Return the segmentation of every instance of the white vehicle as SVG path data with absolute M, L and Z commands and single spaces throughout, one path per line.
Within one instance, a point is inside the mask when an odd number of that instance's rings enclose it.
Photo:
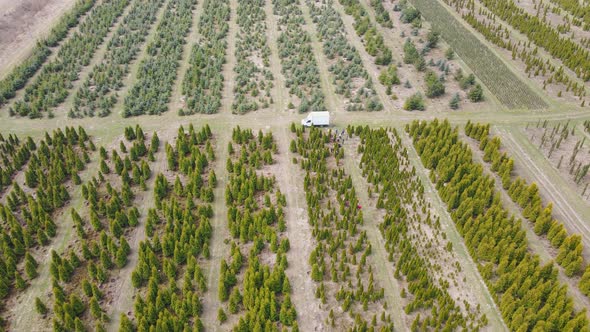
M 301 124 L 304 126 L 308 127 L 317 126 L 329 126 L 330 121 L 330 117 L 329 112 L 326 111 L 322 112 L 310 112 L 306 118 L 301 120 Z

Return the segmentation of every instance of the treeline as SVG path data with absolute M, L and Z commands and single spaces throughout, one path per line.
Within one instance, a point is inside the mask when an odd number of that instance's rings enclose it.
M 573 307 L 573 301 L 567 294 L 567 288 L 557 280 L 557 272 L 552 263 L 541 266 L 538 257 L 528 252 L 528 243 L 520 221 L 511 216 L 502 205 L 500 197 L 494 189 L 494 181 L 490 176 L 484 175 L 482 166 L 473 161 L 472 153 L 468 146 L 459 140 L 457 128 L 452 128 L 448 121 L 435 120 L 431 122 L 415 121 L 406 128 L 425 167 L 432 170 L 430 177 L 435 184 L 440 196 L 447 206 L 452 218 L 455 223 L 493 296 L 509 329 L 516 330 L 578 330 L 589 329 L 585 311 L 577 312 Z
M 126 138 L 120 142 L 118 151 L 114 148 L 109 154 L 104 147 L 100 147 L 100 169 L 94 177 L 82 186 L 82 196 L 85 203 L 82 209 L 71 209 L 70 213 L 77 238 L 73 245 L 60 254 L 52 250 L 49 270 L 52 280 L 53 305 L 50 313 L 47 309 L 43 310 L 44 304 L 40 298 L 36 299 L 38 313 L 51 317 L 54 331 L 84 331 L 91 328 L 97 331 L 105 331 L 104 324 L 110 320 L 105 307 L 112 302 L 115 293 L 110 291 L 115 281 L 111 276 L 113 272 L 126 266 L 127 258 L 131 251 L 129 241 L 132 235 L 130 230 L 139 224 L 140 213 L 135 198 L 142 191 L 147 190 L 146 183 L 151 177 L 151 171 L 147 160 L 158 150 L 159 141 L 156 134 L 152 137 L 152 145 L 146 146 L 145 141 L 146 137 L 141 128 L 137 126 L 125 128 Z
M 323 43 L 323 51 L 327 58 L 336 62 L 329 66 L 329 70 L 333 75 L 334 84 L 336 85 L 336 92 L 348 99 L 347 111 L 379 111 L 384 108 L 377 96 L 373 83 L 363 65 L 359 54 L 355 47 L 348 42 L 344 25 L 339 14 L 333 7 L 331 3 L 308 2 L 312 18 L 317 27 L 319 37 Z
M 237 23 L 240 28 L 237 35 L 235 56 L 238 64 L 233 68 L 236 75 L 234 90 L 234 101 L 232 105 L 232 112 L 242 114 L 262 108 L 268 108 L 273 102 L 270 91 L 273 86 L 274 77 L 269 68 L 270 64 L 269 58 L 271 53 L 266 34 L 267 26 L 263 0 L 239 0 L 237 11 Z
M 75 129 L 66 126 L 65 133 L 60 129 L 56 130 L 51 134 L 46 133 L 45 139 L 36 144 L 36 149 L 29 148 L 31 155 L 26 169 L 25 184 L 22 186 L 17 183 L 13 183 L 11 192 L 5 196 L 5 204 L 0 204 L 0 245 L 3 249 L 0 259 L 0 309 L 4 310 L 9 298 L 28 287 L 28 281 L 37 277 L 38 262 L 33 256 L 33 250 L 46 246 L 56 234 L 57 226 L 54 221 L 56 214 L 71 198 L 66 186 L 70 181 L 77 185 L 81 182 L 77 173 L 84 169 L 89 160 L 89 153 L 95 149 L 93 144 L 83 128 Z M 6 321 L 0 320 L 0 325 L 5 325 Z
M 282 72 L 286 79 L 286 85 L 291 95 L 296 96 L 299 101 L 297 109 L 300 113 L 320 111 L 326 111 L 326 107 L 324 101 L 325 97 L 322 91 L 318 66 L 312 50 L 311 39 L 308 33 L 304 31 L 302 27 L 305 23 L 301 9 L 299 7 L 299 0 L 273 0 L 273 13 L 279 18 L 278 22 L 281 33 L 277 41 L 282 68 Z M 294 102 L 289 102 L 289 108 L 295 108 Z
M 379 286 L 374 279 L 373 265 L 367 261 L 372 253 L 372 246 L 368 239 L 366 232 L 360 229 L 364 222 L 362 210 L 350 176 L 346 175 L 341 161 L 344 156 L 344 149 L 335 142 L 332 132 L 313 128 L 308 132 L 292 124 L 291 129 L 296 135 L 290 146 L 290 151 L 299 155 L 295 160 L 306 173 L 303 185 L 306 193 L 307 211 L 314 238 L 314 248 L 309 258 L 311 269 L 311 277 L 317 284 L 315 294 L 318 299 L 329 308 L 328 323 L 333 327 L 337 327 L 342 330 L 357 331 L 373 330 L 386 331 L 393 331 L 393 324 L 387 310 L 387 304 L 383 299 L 385 290 Z M 333 307 L 333 303 L 337 303 L 341 308 Z
M 123 113 L 124 117 L 136 116 L 144 114 L 160 114 L 167 111 L 173 85 L 177 75 L 178 63 L 181 59 L 186 36 L 192 24 L 192 11 L 196 0 L 171 0 L 165 8 L 165 12 L 155 32 L 155 38 L 147 45 L 147 55 L 140 63 L 136 82 L 125 98 Z
M 56 59 L 44 66 L 38 77 L 26 88 L 23 99 L 18 101 L 9 110 L 10 115 L 27 116 L 31 118 L 39 118 L 43 116 L 42 112 L 47 112 L 49 117 L 53 117 L 52 109 L 64 101 L 83 67 L 88 66 L 97 49 L 103 42 L 111 27 L 129 4 L 129 0 L 116 0 L 102 3 L 93 8 L 88 17 L 81 23 L 78 31 L 71 36 L 58 51 Z
M 43 40 L 39 40 L 31 52 L 31 55 L 9 73 L 0 83 L 0 106 L 4 105 L 7 101 L 16 95 L 16 91 L 22 89 L 31 77 L 40 69 L 51 53 L 51 48 L 57 46 L 67 35 L 69 30 L 73 28 L 78 24 L 80 17 L 87 13 L 95 4 L 96 0 L 78 0 L 74 5 L 72 9 L 63 15 L 56 25 L 52 28 L 48 36 Z
M 483 160 L 491 164 L 491 170 L 501 178 L 503 187 L 514 202 L 522 208 L 522 215 L 533 225 L 534 232 L 540 236 L 545 236 L 552 246 L 557 250 L 556 262 L 563 267 L 566 275 L 570 277 L 581 275 L 586 265 L 582 256 L 583 246 L 580 234 L 568 234 L 562 222 L 555 219 L 552 214 L 553 202 L 550 202 L 544 206 L 536 183 L 528 184 L 526 180 L 513 174 L 514 160 L 505 153 L 500 151 L 501 140 L 498 136 L 490 137 L 490 124 L 471 123 L 469 120 L 465 127 L 466 135 L 478 141 L 479 147 L 483 152 Z M 580 284 L 581 289 L 585 289 L 584 293 L 588 296 L 590 284 L 585 285 Z
M 118 96 L 115 92 L 121 88 L 124 76 L 128 74 L 130 62 L 134 60 L 145 40 L 151 26 L 156 19 L 156 14 L 164 0 L 147 0 L 135 2 L 127 15 L 112 37 L 107 46 L 107 50 L 103 60 L 99 64 L 95 65 L 88 77 L 75 95 L 72 108 L 67 115 L 71 118 L 92 117 L 96 115 L 100 117 L 108 116 L 117 100 Z
M 230 9 L 228 0 L 204 0 L 203 9 L 199 23 L 200 40 L 193 46 L 189 61 L 190 67 L 186 72 L 182 86 L 182 92 L 186 99 L 186 109 L 179 110 L 179 115 L 188 115 L 198 113 L 210 114 L 217 113 L 221 105 L 221 97 L 224 79 L 223 74 L 223 67 L 227 45 L 227 35 L 229 28 L 228 22 L 230 18 Z
M 438 218 L 425 213 L 431 208 L 424 197 L 424 188 L 409 161 L 407 153 L 396 130 L 376 129 L 348 126 L 347 131 L 349 135 L 356 135 L 362 140 L 357 150 L 362 154 L 360 164 L 365 179 L 372 185 L 371 190 L 377 197 L 377 208 L 383 209 L 386 213 L 379 227 L 385 241 L 385 247 L 389 254 L 389 260 L 395 264 L 395 277 L 407 283 L 408 294 L 403 290 L 401 296 L 406 298 L 405 314 L 414 314 L 411 327 L 413 331 L 442 330 L 456 330 L 460 329 L 477 330 L 488 324 L 484 314 L 481 318 L 478 308 L 473 307 L 471 312 L 466 308 L 467 314 L 463 313 L 459 305 L 449 294 L 447 280 L 437 277 L 435 266 L 441 258 L 439 253 L 428 252 L 428 248 L 434 245 L 434 251 L 449 246 L 440 240 L 441 225 Z M 423 229 L 429 229 L 434 238 L 430 238 Z M 458 278 L 448 274 L 449 279 Z
M 222 325 L 229 314 L 242 314 L 231 330 L 238 331 L 250 331 L 261 330 L 270 331 L 289 330 L 298 331 L 297 314 L 290 297 L 291 291 L 290 281 L 285 273 L 288 264 L 286 254 L 290 246 L 289 241 L 284 233 L 286 229 L 284 210 L 286 199 L 277 186 L 275 176 L 260 174 L 263 167 L 274 163 L 273 155 L 278 152 L 272 133 L 265 134 L 260 131 L 255 135 L 251 129 L 242 129 L 238 126 L 232 130 L 232 141 L 228 144 L 229 156 L 226 165 L 229 177 L 225 193 L 225 201 L 228 208 L 227 220 L 231 236 L 231 258 L 221 260 L 219 287 L 219 299 L 225 304 L 219 309 L 218 319 Z M 241 252 L 248 251 L 247 259 Z
M 202 300 L 207 288 L 207 278 L 201 266 L 203 259 L 210 259 L 209 245 L 212 229 L 209 219 L 214 215 L 210 203 L 214 198 L 208 194 L 216 185 L 216 178 L 211 166 L 215 159 L 211 146 L 213 137 L 207 124 L 197 132 L 191 124 L 188 132 L 181 126 L 178 131 L 175 148 L 168 144 L 166 146 L 168 164 L 171 171 L 178 171 L 185 175 L 183 180 L 177 175 L 173 184 L 161 173 L 157 175 L 154 188 L 155 209 L 149 209 L 145 229 L 148 240 L 140 242 L 138 263 L 132 274 L 132 285 L 139 290 L 139 294 L 135 299 L 132 322 L 126 314 L 122 313 L 119 331 L 145 331 L 162 329 L 168 331 L 178 331 L 189 330 L 200 331 L 204 329 L 200 316 L 202 309 Z

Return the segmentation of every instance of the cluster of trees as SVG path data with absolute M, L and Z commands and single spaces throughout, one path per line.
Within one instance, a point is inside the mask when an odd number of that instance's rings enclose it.
M 576 24 L 576 18 L 579 19 L 579 25 L 583 24 L 583 29 L 586 31 L 590 30 L 590 8 L 587 6 L 585 6 L 578 2 L 573 0 L 555 0 L 551 2 L 556 4 L 561 8 L 562 8 L 570 13 L 574 16 L 573 23 Z
M 465 127 L 466 135 L 480 142 L 479 148 L 484 152 L 483 160 L 491 164 L 491 168 L 501 179 L 503 186 L 513 201 L 523 209 L 522 216 L 534 225 L 534 230 L 537 235 L 546 235 L 549 241 L 558 251 L 556 262 L 564 268 L 565 274 L 569 277 L 581 274 L 585 264 L 582 256 L 583 246 L 580 235 L 575 234 L 569 235 L 563 224 L 552 216 L 552 202 L 544 206 L 536 182 L 528 185 L 526 180 L 518 176 L 512 174 L 514 162 L 506 153 L 500 151 L 501 139 L 497 136 L 490 138 L 490 124 L 471 123 L 469 120 Z
M 230 16 L 230 8 L 227 0 L 205 0 L 199 23 L 200 40 L 193 46 L 189 60 L 190 67 L 186 72 L 182 86 L 182 92 L 186 99 L 186 109 L 179 110 L 179 115 L 186 115 L 198 113 L 210 114 L 217 113 L 221 105 L 221 96 L 223 88 L 223 76 L 222 72 L 227 46 L 227 35 L 229 27 L 228 23 Z
M 480 2 L 495 15 L 506 22 L 519 31 L 524 34 L 533 42 L 537 45 L 544 48 L 553 56 L 559 59 L 579 77 L 585 81 L 590 80 L 590 52 L 585 48 L 577 44 L 567 36 L 562 37 L 560 33 L 548 23 L 543 22 L 541 18 L 528 13 L 522 8 L 518 6 L 511 1 L 505 0 L 483 0 Z
M 388 11 L 387 11 L 383 5 L 381 0 L 371 0 L 370 3 L 371 7 L 374 9 L 376 17 L 376 21 L 382 26 L 388 28 L 392 28 L 393 24 L 390 16 Z
M 274 176 L 263 175 L 258 172 L 262 167 L 273 163 L 273 155 L 278 151 L 271 132 L 265 134 L 260 131 L 255 136 L 251 129 L 242 129 L 238 126 L 232 131 L 232 141 L 229 145 L 230 156 L 227 161 L 229 176 L 225 198 L 228 209 L 228 228 L 233 239 L 230 260 L 222 259 L 221 264 L 219 284 L 219 297 L 222 302 L 228 302 L 226 309 L 220 308 L 218 318 L 222 324 L 227 317 L 226 310 L 230 314 L 245 312 L 233 329 L 242 331 L 255 330 L 277 331 L 281 328 L 291 327 L 294 331 L 298 330 L 296 319 L 297 313 L 290 299 L 291 289 L 290 282 L 285 273 L 288 264 L 286 254 L 290 247 L 288 238 L 282 234 L 286 229 L 284 210 L 286 198 L 276 186 L 276 180 Z M 275 253 L 274 264 L 263 263 Z M 241 251 L 249 249 L 248 257 L 245 261 Z
M 7 101 L 15 96 L 17 90 L 22 89 L 28 81 L 41 67 L 51 53 L 51 48 L 56 46 L 60 42 L 67 36 L 69 30 L 75 27 L 78 23 L 80 18 L 94 6 L 96 0 L 78 0 L 74 5 L 72 9 L 63 15 L 55 26 L 51 30 L 48 36 L 43 40 L 39 40 L 31 52 L 30 56 L 10 72 L 4 79 L 0 81 L 0 106 L 4 105 Z
M 109 302 L 113 294 L 105 291 L 109 287 L 111 271 L 123 268 L 127 263 L 127 258 L 131 250 L 128 240 L 130 235 L 129 229 L 136 227 L 139 223 L 140 214 L 135 198 L 140 190 L 146 190 L 145 182 L 151 178 L 151 172 L 147 159 L 149 154 L 158 150 L 159 141 L 154 133 L 150 147 L 145 146 L 146 136 L 140 126 L 125 128 L 126 140 L 120 142 L 120 150 L 113 149 L 109 154 L 104 147 L 100 147 L 100 168 L 96 176 L 82 186 L 82 196 L 85 201 L 85 207 L 78 211 L 72 208 L 70 212 L 78 240 L 75 246 L 71 247 L 61 254 L 53 251 L 49 270 L 52 277 L 54 301 L 52 314 L 54 331 L 83 331 L 92 325 L 96 331 L 105 331 L 103 324 L 110 319 L 101 306 Z M 132 145 L 128 150 L 126 142 Z M 85 314 L 89 308 L 90 314 Z
M 386 211 L 385 217 L 379 227 L 386 242 L 385 246 L 390 255 L 389 259 L 395 264 L 396 278 L 404 280 L 408 284 L 407 288 L 412 297 L 402 294 L 408 300 L 405 309 L 406 314 L 419 312 L 414 318 L 412 326 L 413 330 L 455 330 L 460 329 L 477 330 L 485 325 L 486 319 L 481 317 L 481 325 L 472 321 L 477 317 L 463 314 L 459 306 L 448 292 L 442 279 L 437 279 L 432 263 L 438 258 L 425 253 L 424 247 L 420 248 L 420 244 L 426 247 L 434 243 L 420 231 L 422 227 L 432 227 L 435 235 L 440 229 L 440 222 L 431 220 L 430 214 L 423 215 L 429 207 L 424 196 L 424 189 L 408 159 L 406 150 L 402 145 L 400 137 L 395 130 L 379 129 L 370 129 L 366 127 L 347 127 L 348 135 L 357 134 L 362 142 L 358 149 L 362 154 L 360 164 L 367 181 L 375 187 L 375 194 L 378 195 L 377 207 Z M 444 248 L 445 244 L 437 243 L 438 248 Z
M 26 142 L 22 142 L 16 135 L 11 134 L 6 138 L 0 134 L 0 193 L 2 193 L 12 182 L 13 177 L 27 162 L 36 149 L 36 143 L 28 136 Z
M 424 165 L 432 171 L 430 177 L 435 184 L 441 198 L 446 203 L 451 216 L 464 240 L 495 300 L 509 329 L 518 330 L 580 330 L 589 328 L 585 311 L 578 312 L 573 309 L 573 301 L 567 294 L 567 288 L 557 281 L 557 271 L 552 263 L 541 266 L 538 257 L 529 252 L 525 233 L 521 226 L 521 222 L 508 214 L 494 188 L 494 180 L 483 173 L 483 168 L 472 160 L 472 152 L 467 145 L 458 139 L 458 128 L 452 128 L 448 121 L 435 120 L 430 122 L 415 121 L 405 128 L 413 139 L 414 145 Z
M 303 30 L 304 20 L 303 15 L 299 6 L 299 0 L 273 0 L 273 5 L 274 13 L 279 19 L 280 34 L 277 41 L 282 68 L 282 72 L 286 78 L 286 85 L 289 89 L 290 94 L 296 96 L 300 101 L 297 108 L 300 113 L 320 111 L 327 111 L 324 102 L 325 97 L 320 84 L 320 76 L 318 66 L 312 50 L 311 39 L 308 33 Z M 295 108 L 294 104 L 291 101 L 290 108 Z
M 323 51 L 327 58 L 336 61 L 329 67 L 329 71 L 334 75 L 333 79 L 336 86 L 336 92 L 348 99 L 347 111 L 379 111 L 384 108 L 377 96 L 373 83 L 363 65 L 359 54 L 355 47 L 348 43 L 344 25 L 339 14 L 329 2 L 324 4 L 308 2 L 313 21 L 316 23 L 319 37 L 323 43 Z
M 0 220 L 2 224 L 0 228 L 0 245 L 2 249 L 2 254 L 0 258 L 0 298 L 2 302 L 0 308 L 4 308 L 6 298 L 27 287 L 27 280 L 34 279 L 37 275 L 37 262 L 31 254 L 32 249 L 47 245 L 52 237 L 56 235 L 57 227 L 53 220 L 53 214 L 69 200 L 69 194 L 65 186 L 68 181 L 76 177 L 79 170 L 83 169 L 88 157 L 87 153 L 93 145 L 82 127 L 77 131 L 73 128 L 66 127 L 65 134 L 61 129 L 56 130 L 50 135 L 46 133 L 45 139 L 36 144 L 36 149 L 30 149 L 30 161 L 27 167 L 27 171 L 40 177 L 33 187 L 26 191 L 18 183 L 14 183 L 11 191 L 6 197 L 6 205 L 0 204 Z M 33 142 L 29 139 L 25 145 L 32 147 Z
M 73 107 L 67 115 L 72 118 L 91 117 L 96 115 L 103 117 L 109 115 L 118 97 L 114 92 L 121 88 L 124 76 L 129 72 L 129 63 L 134 60 L 145 40 L 151 26 L 155 21 L 157 12 L 164 0 L 150 0 L 148 1 L 134 3 L 128 14 L 115 32 L 108 44 L 106 53 L 103 60 L 95 66 L 83 84 L 74 96 Z
M 367 53 L 374 57 L 375 64 L 382 66 L 386 66 L 390 64 L 392 60 L 392 51 L 384 45 L 383 37 L 377 30 L 374 24 L 372 23 L 368 13 L 358 0 L 343 0 L 339 2 L 344 6 L 346 14 L 351 15 L 354 19 L 354 27 L 357 35 L 361 37 Z
M 177 75 L 178 63 L 181 58 L 186 36 L 192 24 L 192 11 L 196 0 L 173 0 L 168 3 L 161 21 L 156 29 L 154 39 L 147 45 L 147 54 L 140 64 L 136 84 L 130 89 L 129 93 L 125 98 L 123 114 L 124 117 L 136 116 L 144 114 L 160 114 L 168 110 L 168 104 L 175 79 Z
M 162 173 L 156 176 L 154 190 L 156 208 L 149 210 L 146 222 L 146 234 L 149 239 L 140 243 L 138 263 L 132 273 L 131 280 L 134 287 L 139 289 L 141 295 L 136 296 L 133 315 L 136 319 L 132 323 L 126 315 L 122 314 L 120 331 L 144 331 L 159 329 L 170 331 L 193 330 L 200 331 L 204 329 L 200 316 L 202 309 L 202 297 L 207 288 L 206 276 L 200 264 L 203 259 L 210 259 L 209 245 L 212 229 L 209 219 L 213 216 L 213 210 L 208 202 L 213 200 L 203 196 L 201 188 L 213 188 L 217 185 L 215 175 L 210 168 L 215 156 L 210 152 L 213 137 L 207 125 L 197 131 L 191 125 L 187 133 L 183 127 L 179 128 L 175 148 L 167 143 L 168 162 L 171 170 L 179 171 L 186 175 L 184 182 L 177 176 L 173 185 Z
M 237 17 L 237 23 L 240 28 L 237 35 L 235 56 L 237 60 L 237 65 L 233 68 L 236 74 L 236 82 L 234 88 L 234 101 L 232 105 L 232 112 L 242 114 L 256 110 L 260 107 L 266 108 L 273 102 L 269 92 L 273 85 L 273 76 L 269 68 L 269 57 L 271 52 L 268 43 L 266 35 L 266 15 L 264 9 L 264 1 L 260 0 L 238 0 Z M 254 62 L 255 58 L 261 60 L 261 63 Z
M 542 82 L 544 89 L 547 84 L 561 84 L 566 87 L 566 91 L 570 91 L 581 99 L 583 104 L 586 102 L 582 99 L 586 94 L 586 89 L 584 85 L 577 82 L 567 74 L 562 66 L 558 67 L 544 60 L 538 53 L 538 46 L 545 47 L 552 55 L 561 59 L 570 69 L 573 64 L 566 64 L 565 59 L 576 56 L 581 57 L 586 50 L 567 36 L 560 37 L 560 32 L 551 27 L 551 23 L 546 21 L 545 17 L 538 18 L 525 13 L 522 8 L 514 8 L 516 4 L 501 1 L 499 6 L 493 6 L 492 8 L 480 7 L 477 13 L 474 7 L 464 5 L 465 3 L 455 0 L 444 0 L 461 14 L 464 20 L 491 42 L 511 52 L 513 59 L 519 58 L 526 65 L 525 73 L 536 76 L 550 74 L 548 78 Z M 534 42 L 514 42 L 506 29 L 500 23 L 495 21 L 496 16 L 503 19 L 509 19 L 508 23 L 527 35 Z M 583 74 L 582 69 L 574 70 L 579 77 L 586 75 L 585 81 L 590 78 L 589 73 Z M 574 62 L 576 67 L 582 66 L 582 61 L 567 61 Z M 548 38 L 539 45 L 538 40 Z M 561 41 L 567 41 L 568 45 L 561 45 Z M 503 11 L 517 11 L 509 14 Z M 501 15 L 496 14 L 498 10 L 502 11 Z M 561 98 L 561 91 L 557 94 Z
M 103 42 L 111 27 L 129 4 L 129 0 L 117 0 L 103 3 L 93 8 L 86 20 L 80 24 L 79 28 L 59 50 L 56 59 L 44 66 L 41 72 L 34 82 L 26 88 L 23 99 L 18 101 L 9 109 L 10 115 L 28 116 L 32 118 L 43 117 L 42 112 L 49 112 L 48 116 L 52 117 L 52 109 L 65 100 L 68 95 L 74 81 L 78 79 L 78 75 L 82 67 L 88 66 L 99 45 Z
M 344 156 L 344 149 L 333 141 L 333 132 L 313 128 L 309 133 L 292 125 L 291 129 L 298 136 L 291 142 L 291 151 L 299 154 L 297 161 L 306 173 L 304 183 L 308 208 L 309 222 L 312 227 L 316 245 L 309 258 L 309 263 L 312 268 L 311 277 L 318 285 L 315 296 L 324 304 L 335 300 L 340 304 L 343 314 L 339 315 L 331 308 L 328 320 L 333 327 L 355 331 L 371 329 L 383 331 L 394 331 L 389 315 L 385 313 L 388 304 L 383 300 L 384 290 L 374 281 L 373 265 L 367 262 L 367 258 L 371 255 L 372 249 L 366 233 L 359 228 L 364 223 L 363 214 L 350 176 L 346 175 L 341 160 Z M 366 313 L 369 309 L 376 314 L 371 317 Z M 381 320 L 377 321 L 377 315 L 381 311 Z

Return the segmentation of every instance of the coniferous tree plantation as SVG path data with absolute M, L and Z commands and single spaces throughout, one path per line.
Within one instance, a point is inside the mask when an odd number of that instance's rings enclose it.
M 122 332 L 197 331 L 323 331 L 328 332 L 445 331 L 590 331 L 590 114 L 587 91 L 590 87 L 590 0 L 0 0 L 0 331 L 118 331 Z

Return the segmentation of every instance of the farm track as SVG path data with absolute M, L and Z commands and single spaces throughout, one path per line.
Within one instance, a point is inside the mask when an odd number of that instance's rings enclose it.
M 515 216 L 515 218 L 520 219 L 523 230 L 525 230 L 527 241 L 529 245 L 529 251 L 533 254 L 538 255 L 543 265 L 555 260 L 558 251 L 551 245 L 547 239 L 539 236 L 534 232 L 533 225 L 526 219 L 522 216 L 522 210 L 517 204 L 513 202 L 507 191 L 503 189 L 501 178 L 491 170 L 490 165 L 483 160 L 483 152 L 479 150 L 478 143 L 473 140 L 462 133 L 459 134 L 460 139 L 469 145 L 473 153 L 473 160 L 482 166 L 485 174 L 493 178 L 496 192 L 500 193 L 503 205 L 505 209 Z M 559 271 L 558 278 L 561 283 L 568 286 L 567 291 L 574 301 L 574 305 L 577 310 L 582 310 L 585 308 L 590 308 L 590 299 L 580 292 L 578 285 L 579 278 L 570 278 L 566 276 L 562 267 L 554 262 L 554 267 Z
M 286 273 L 290 281 L 293 291 L 291 297 L 298 314 L 297 322 L 301 331 L 322 331 L 326 329 L 325 322 L 327 318 L 326 312 L 318 298 L 314 295 L 315 285 L 310 276 L 311 270 L 308 260 L 311 254 L 313 241 L 312 228 L 310 224 L 305 201 L 305 192 L 299 184 L 303 183 L 303 174 L 292 162 L 294 155 L 288 148 L 290 140 L 289 130 L 285 127 L 273 133 L 279 147 L 279 151 L 277 160 L 283 174 L 276 174 L 278 186 L 286 197 L 287 203 L 285 210 L 285 217 L 287 228 L 286 234 L 290 242 L 290 250 L 286 253 L 289 264 Z
M 288 104 L 289 93 L 286 87 L 286 80 L 281 70 L 281 61 L 278 54 L 278 50 L 277 41 L 279 33 L 277 19 L 273 13 L 273 9 L 271 1 L 265 1 L 265 12 L 267 20 L 267 37 L 271 53 L 269 58 L 270 68 L 274 78 L 275 83 L 272 91 L 275 111 L 283 113 L 287 110 Z
M 306 31 L 309 35 L 313 52 L 319 71 L 321 88 L 325 96 L 325 104 L 327 109 L 337 114 L 344 112 L 344 106 L 341 98 L 337 98 L 336 96 L 334 84 L 332 84 L 332 76 L 328 69 L 327 60 L 324 55 L 322 43 L 319 41 L 316 27 L 311 18 L 309 8 L 306 4 L 302 4 L 301 1 L 299 3 L 300 8 L 302 11 L 304 19 L 306 23 L 302 30 Z
M 227 225 L 227 207 L 225 203 L 225 193 L 228 177 L 228 172 L 225 166 L 225 162 L 229 156 L 228 144 L 231 140 L 231 132 L 228 128 L 214 132 L 214 150 L 216 159 L 214 172 L 215 170 L 217 181 L 217 185 L 214 191 L 214 214 L 211 220 L 212 232 L 210 243 L 210 258 L 207 262 L 203 264 L 207 278 L 207 282 L 208 296 L 203 298 L 203 322 L 207 331 L 218 331 L 226 329 L 227 325 L 221 328 L 217 319 L 217 313 L 220 306 L 218 285 L 220 272 L 220 262 L 222 258 L 226 257 L 229 248 L 224 240 L 230 237 Z
M 119 329 L 121 313 L 127 314 L 133 311 L 133 306 L 134 300 L 138 293 L 137 289 L 133 287 L 131 280 L 131 275 L 137 264 L 139 257 L 139 244 L 146 239 L 145 224 L 149 209 L 154 207 L 154 186 L 156 175 L 160 173 L 164 173 L 166 168 L 166 157 L 164 148 L 161 145 L 158 152 L 154 154 L 155 162 L 149 163 L 152 174 L 148 182 L 146 181 L 147 190 L 135 193 L 134 206 L 138 206 L 140 214 L 139 222 L 136 227 L 132 230 L 132 234 L 128 241 L 131 251 L 127 258 L 127 263 L 123 268 L 119 269 L 113 277 L 119 282 L 114 289 L 115 296 L 105 309 L 110 319 L 105 327 L 109 331 L 114 331 Z M 158 136 L 163 138 L 162 132 Z
M 590 208 L 568 184 L 541 153 L 518 128 L 513 128 L 509 130 L 503 127 L 497 127 L 496 131 L 503 139 L 503 144 L 511 151 L 510 155 L 515 159 L 515 171 L 526 179 L 532 182 L 537 182 L 541 196 L 546 202 L 551 200 L 554 204 L 554 217 L 562 221 L 570 234 L 577 233 L 581 235 L 584 246 L 583 255 L 586 261 L 590 261 L 590 226 L 586 221 L 590 219 Z
M 382 220 L 382 216 L 379 218 L 379 212 L 370 199 L 367 192 L 367 181 L 363 178 L 359 167 L 352 158 L 353 154 L 352 147 L 344 142 L 343 147 L 345 151 L 344 164 L 344 168 L 347 174 L 351 176 L 352 183 L 362 208 L 364 222 L 360 228 L 366 232 L 373 252 L 369 258 L 376 271 L 375 275 L 379 285 L 384 288 L 385 298 L 388 304 L 388 311 L 392 313 L 395 329 L 401 331 L 409 331 L 407 322 L 408 318 L 404 313 L 401 296 L 401 286 L 398 281 L 394 277 L 394 264 L 388 261 L 388 254 L 385 249 L 385 243 L 379 231 L 378 225 Z
M 422 163 L 409 136 L 401 126 L 397 128 L 400 134 L 403 145 L 407 149 L 410 162 L 415 168 L 418 175 L 424 187 L 426 196 L 440 218 L 442 228 L 447 235 L 447 239 L 452 243 L 453 250 L 467 278 L 467 284 L 472 286 L 472 291 L 477 297 L 482 308 L 482 312 L 487 316 L 492 331 L 509 331 L 495 302 L 472 257 L 456 227 L 448 211 L 445 203 L 443 202 L 429 177 L 429 172 Z
M 226 61 L 223 67 L 224 88 L 223 88 L 221 101 L 222 105 L 220 112 L 226 112 L 231 113 L 234 97 L 235 75 L 234 68 L 238 62 L 235 57 L 236 41 L 236 36 L 239 28 L 237 24 L 237 12 L 238 4 L 237 0 L 229 0 L 230 12 L 230 20 L 228 24 L 227 43 L 228 46 L 226 52 Z
M 72 243 L 76 236 L 74 230 L 73 222 L 69 212 L 71 208 L 78 210 L 83 206 L 85 200 L 82 195 L 82 185 L 76 187 L 76 190 L 69 194 L 72 198 L 60 211 L 53 219 L 57 227 L 56 236 L 50 240 L 50 243 L 39 251 L 33 253 L 39 265 L 37 269 L 38 273 L 37 277 L 31 281 L 27 289 L 17 295 L 15 301 L 9 306 L 5 316 L 9 317 L 9 326 L 14 331 L 37 331 L 50 330 L 49 321 L 43 319 L 35 310 L 34 300 L 37 296 L 47 303 L 47 295 L 51 293 L 51 278 L 49 274 L 49 267 L 51 260 L 51 251 L 55 250 L 58 254 L 62 254 Z M 90 158 L 91 162 L 87 164 L 85 170 L 79 174 L 83 184 L 90 180 L 96 175 L 99 168 L 98 166 L 99 154 L 95 153 Z M 70 186 L 74 185 L 70 182 Z
M 182 94 L 182 85 L 186 74 L 190 67 L 190 57 L 193 46 L 200 40 L 200 33 L 198 28 L 198 24 L 203 10 L 203 4 L 205 0 L 198 0 L 193 11 L 193 19 L 190 31 L 185 40 L 186 42 L 183 46 L 182 58 L 181 59 L 178 66 L 176 80 L 173 87 L 170 100 L 168 106 L 168 112 L 177 115 L 177 111 L 183 107 L 185 98 Z

